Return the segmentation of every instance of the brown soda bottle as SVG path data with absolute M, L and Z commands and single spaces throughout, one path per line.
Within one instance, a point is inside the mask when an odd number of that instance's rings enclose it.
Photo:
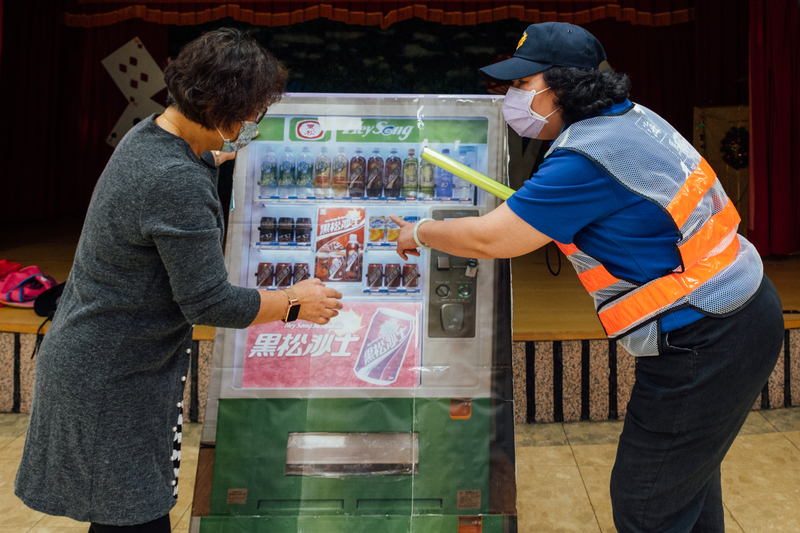
M 348 183 L 347 184 L 348 161 L 345 154 L 345 148 L 340 146 L 337 154 L 332 161 L 331 189 L 334 197 L 342 197 L 346 196 Z
M 403 183 L 403 173 L 402 162 L 397 153 L 397 149 L 392 149 L 389 156 L 386 161 L 385 169 L 384 188 L 384 196 L 395 198 L 399 196 L 401 192 Z
M 380 154 L 379 148 L 375 148 L 371 156 L 368 161 L 367 170 L 366 193 L 367 197 L 376 198 L 381 196 L 383 192 L 383 187 L 384 161 Z
M 361 148 L 356 148 L 354 157 L 350 161 L 349 168 L 348 193 L 350 197 L 363 197 L 365 190 L 365 179 L 367 168 L 367 160 L 363 157 Z
M 343 277 L 344 281 L 358 281 L 360 277 L 359 274 L 359 257 L 360 245 L 357 240 L 357 235 L 351 234 L 348 242 L 345 248 L 345 261 Z

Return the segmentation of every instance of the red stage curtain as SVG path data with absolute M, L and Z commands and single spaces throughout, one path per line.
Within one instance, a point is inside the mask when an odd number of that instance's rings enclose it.
M 190 2 L 179 0 L 153 2 L 144 0 L 123 3 L 118 0 L 72 0 L 65 14 L 65 23 L 70 26 L 85 27 L 105 26 L 132 19 L 139 19 L 160 24 L 187 25 L 200 24 L 227 17 L 240 21 L 263 26 L 281 26 L 303 22 L 321 17 L 350 24 L 377 25 L 385 29 L 394 23 L 416 17 L 428 21 L 451 25 L 470 25 L 512 18 L 532 23 L 555 21 L 583 24 L 606 18 L 649 26 L 659 26 L 683 23 L 694 19 L 694 0 L 586 0 L 582 1 L 562 0 L 538 1 L 511 0 L 473 1 L 385 1 L 355 2 L 331 0 L 324 2 L 298 2 L 262 0 L 246 2 Z
M 750 9 L 751 130 L 750 179 L 750 225 L 748 236 L 762 255 L 774 254 L 783 255 L 800 252 L 800 8 L 796 0 L 751 0 Z
M 4 120 L 4 127 L 0 128 L 0 145 L 4 148 L 3 169 L 0 173 L 0 197 L 3 201 L 0 220 L 7 221 L 39 220 L 67 214 L 85 213 L 96 182 L 114 149 L 104 141 L 128 105 L 127 101 L 101 64 L 101 60 L 138 35 L 158 64 L 163 65 L 167 57 L 167 26 L 132 20 L 111 26 L 91 29 L 68 28 L 62 24 L 63 4 L 50 0 L 27 0 L 23 2 L 4 2 L 3 54 L 0 75 L 0 115 Z

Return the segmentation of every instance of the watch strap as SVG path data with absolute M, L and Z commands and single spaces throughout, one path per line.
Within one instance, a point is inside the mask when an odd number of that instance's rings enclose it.
M 282 321 L 285 322 L 290 322 L 296 320 L 299 315 L 300 308 L 300 304 L 297 295 L 291 287 L 282 289 L 287 295 L 288 299 L 288 303 L 285 315 Z

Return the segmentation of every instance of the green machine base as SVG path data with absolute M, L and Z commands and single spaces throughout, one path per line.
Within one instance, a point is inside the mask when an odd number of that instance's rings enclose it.
M 489 514 L 490 399 L 410 398 L 350 398 L 302 399 L 220 399 L 219 404 L 210 515 L 202 519 L 200 533 L 233 532 L 289 532 L 330 533 L 364 531 L 398 532 L 503 531 L 504 516 Z M 398 436 L 407 449 L 398 455 L 386 437 Z M 463 523 L 471 517 L 481 525 L 473 529 Z M 340 453 L 326 451 L 325 447 L 341 445 Z M 351 441 L 361 448 L 345 449 Z
M 406 533 L 455 533 L 461 532 L 502 533 L 508 530 L 508 518 L 501 515 L 493 515 L 470 517 L 446 516 L 322 516 L 310 517 L 208 517 L 202 519 L 200 533 L 351 533 L 355 532 Z

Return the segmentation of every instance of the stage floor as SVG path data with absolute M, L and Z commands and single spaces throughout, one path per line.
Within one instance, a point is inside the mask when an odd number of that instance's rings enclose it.
M 548 271 L 545 250 L 541 249 L 529 254 L 512 260 L 513 320 L 513 337 L 515 341 L 577 340 L 600 339 L 605 337 L 589 296 L 582 287 L 573 268 L 561 254 L 561 273 L 555 277 Z M 36 265 L 60 281 L 66 280 L 71 268 L 82 225 L 82 217 L 62 217 L 54 220 L 33 222 L 0 224 L 0 257 L 26 266 Z M 777 288 L 783 302 L 786 328 L 800 328 L 800 255 L 785 258 L 764 258 L 765 271 Z M 2 307 L 0 311 L 0 331 L 27 333 L 36 333 L 43 319 L 30 310 Z M 196 331 L 195 339 L 213 340 L 213 328 L 199 327 Z M 550 263 L 555 272 L 558 268 L 558 257 L 554 245 L 549 245 Z

